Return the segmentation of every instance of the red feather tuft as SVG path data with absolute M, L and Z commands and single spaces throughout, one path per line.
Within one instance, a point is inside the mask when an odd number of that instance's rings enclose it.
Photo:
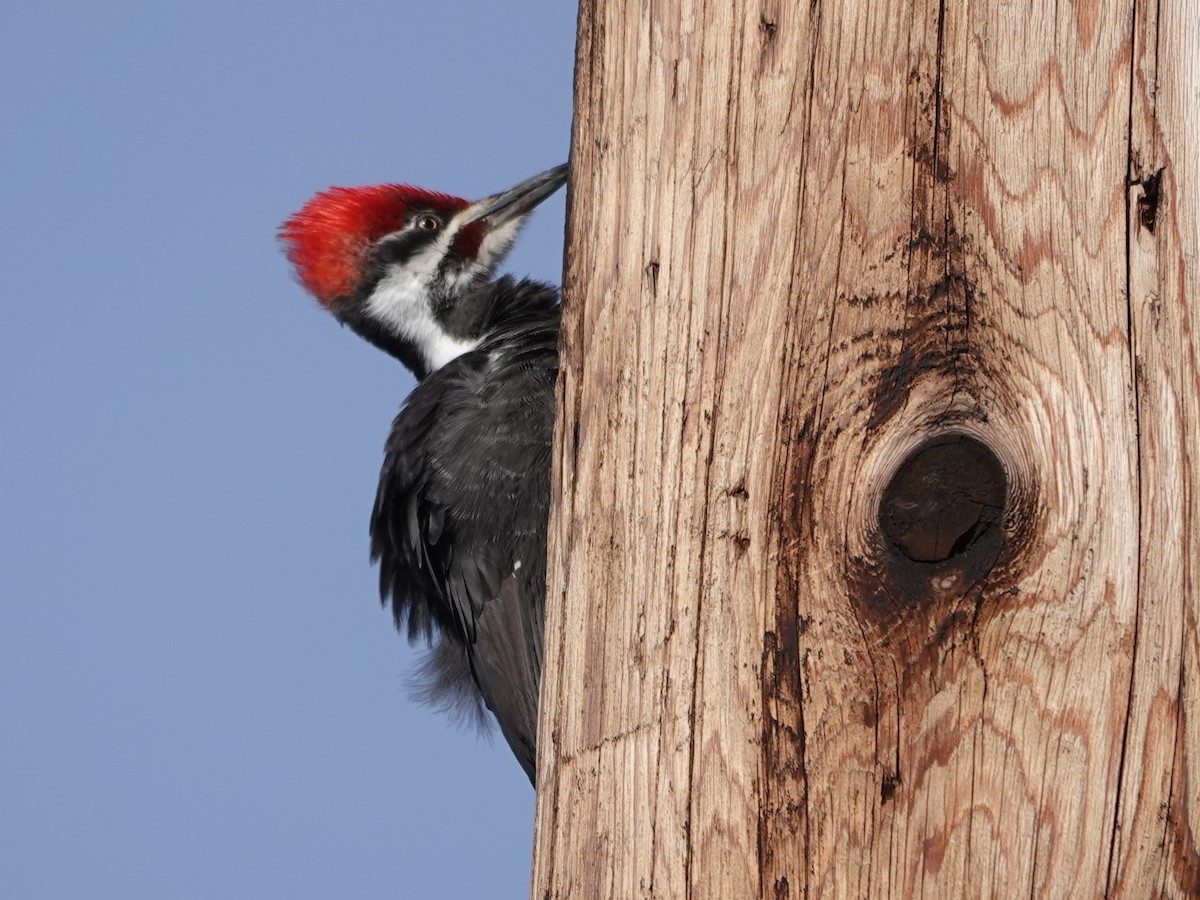
M 279 230 L 279 237 L 302 285 L 326 307 L 337 298 L 350 293 L 362 275 L 362 267 L 366 252 L 377 240 L 401 227 L 408 212 L 414 209 L 431 209 L 449 216 L 466 207 L 467 200 L 406 185 L 385 184 L 355 188 L 333 187 L 316 195 L 298 212 L 288 218 Z
M 474 259 L 478 254 L 484 235 L 485 227 L 483 222 L 477 221 L 465 225 L 454 239 L 453 246 L 454 251 L 460 256 L 467 259 Z

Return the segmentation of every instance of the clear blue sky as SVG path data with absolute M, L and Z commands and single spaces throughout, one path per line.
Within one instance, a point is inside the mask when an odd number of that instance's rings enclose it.
M 495 191 L 567 158 L 576 6 L 565 2 L 137 3 L 6 3 L 0 19 L 0 264 L 4 280 L 0 359 L 0 896 L 8 898 L 513 898 L 526 897 L 534 794 L 500 738 L 490 744 L 407 699 L 404 682 L 415 658 L 378 603 L 365 530 L 388 425 L 412 383 L 399 366 L 339 327 L 296 287 L 273 237 L 278 223 L 319 188 L 402 180 L 470 197 Z M 509 269 L 557 281 L 561 271 L 563 200 L 560 194 L 541 209 L 509 260 Z

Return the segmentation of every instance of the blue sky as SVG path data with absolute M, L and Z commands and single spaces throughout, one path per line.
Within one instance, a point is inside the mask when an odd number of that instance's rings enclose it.
M 5 282 L 0 347 L 0 895 L 15 898 L 502 898 L 526 896 L 534 794 L 499 737 L 490 744 L 407 699 L 404 682 L 415 658 L 377 602 L 375 572 L 368 566 L 366 526 L 388 424 L 412 384 L 404 370 L 328 318 L 294 283 L 273 237 L 279 221 L 327 185 L 402 180 L 469 197 L 492 192 L 567 159 L 575 8 L 558 0 L 481 3 L 50 3 L 7 4 L 0 16 L 0 266 Z M 562 267 L 562 194 L 543 205 L 509 259 L 510 270 L 558 281 Z

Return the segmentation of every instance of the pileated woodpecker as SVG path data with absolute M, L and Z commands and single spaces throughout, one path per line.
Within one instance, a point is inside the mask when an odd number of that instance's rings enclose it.
M 391 426 L 370 526 L 372 559 L 379 563 L 381 597 L 411 640 L 426 638 L 433 646 L 421 672 L 421 695 L 443 707 L 482 715 L 480 700 L 490 709 L 523 769 L 534 781 L 537 707 L 542 658 L 550 461 L 559 320 L 559 291 L 550 285 L 508 276 L 490 280 L 532 209 L 566 182 L 565 164 L 474 203 L 404 185 L 334 188 L 318 194 L 283 224 L 279 234 L 302 285 L 338 320 L 407 366 L 419 381 Z

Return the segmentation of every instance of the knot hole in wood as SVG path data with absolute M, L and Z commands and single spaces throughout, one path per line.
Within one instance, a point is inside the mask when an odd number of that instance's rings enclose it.
M 933 438 L 915 449 L 898 468 L 882 495 L 879 512 L 879 524 L 889 547 L 909 560 L 920 563 L 967 562 L 975 550 L 990 544 L 989 533 L 1000 529 L 1008 490 L 1006 473 L 996 455 L 980 441 L 967 435 L 956 434 Z
M 877 601 L 887 599 L 877 611 L 893 613 L 961 595 L 986 576 L 996 562 L 1005 543 L 1005 518 L 1011 494 L 1008 475 L 998 456 L 978 438 L 960 432 L 933 436 L 914 448 L 898 466 L 880 495 L 878 512 L 879 541 L 884 556 L 875 570 L 883 579 L 873 593 Z

